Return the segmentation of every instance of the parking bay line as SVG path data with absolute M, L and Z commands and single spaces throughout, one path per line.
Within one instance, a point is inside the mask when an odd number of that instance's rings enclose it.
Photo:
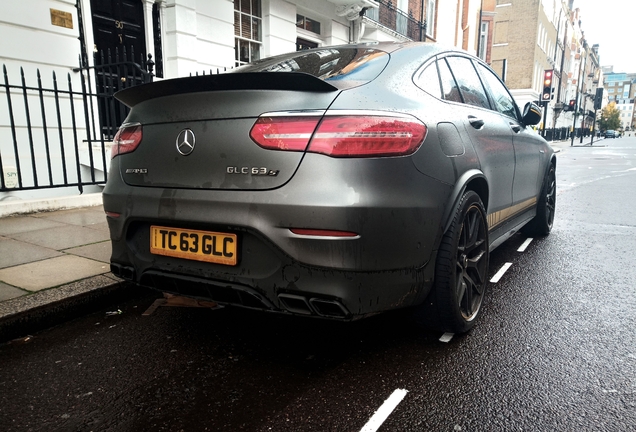
M 376 432 L 384 422 L 406 395 L 408 391 L 404 389 L 396 389 L 392 394 L 375 413 L 367 423 L 361 430 L 360 432 Z
M 517 251 L 518 252 L 524 252 L 532 241 L 534 239 L 532 238 L 527 238 Z
M 505 263 L 502 267 L 493 277 L 490 281 L 492 283 L 496 283 L 502 278 L 505 273 L 512 265 L 512 263 Z

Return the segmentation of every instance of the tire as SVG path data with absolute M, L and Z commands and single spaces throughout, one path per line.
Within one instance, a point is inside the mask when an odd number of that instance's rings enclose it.
M 522 228 L 522 232 L 530 237 L 543 236 L 549 235 L 553 226 L 556 207 L 556 178 L 555 167 L 552 163 L 544 179 L 540 195 L 538 198 L 537 209 L 537 215 L 527 225 Z
M 487 283 L 489 256 L 488 230 L 485 210 L 479 195 L 473 191 L 467 191 L 462 197 L 449 228 L 443 236 L 437 256 L 433 286 L 427 302 L 419 309 L 421 314 L 434 312 L 436 319 L 436 327 L 443 331 L 455 333 L 464 333 L 472 328 L 480 311 Z

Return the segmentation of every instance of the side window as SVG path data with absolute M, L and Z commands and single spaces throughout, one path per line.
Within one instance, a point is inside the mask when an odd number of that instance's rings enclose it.
M 497 110 L 501 113 L 505 115 L 518 120 L 516 105 L 512 97 L 505 87 L 492 71 L 481 64 L 477 63 L 477 67 L 484 81 L 484 83 L 489 92 Z
M 455 78 L 458 84 L 465 103 L 479 107 L 491 109 L 488 99 L 480 79 L 470 59 L 463 57 L 453 56 L 446 58 L 449 64 Z
M 463 102 L 458 86 L 445 60 L 443 59 L 438 61 L 439 72 L 442 88 L 443 95 L 443 99 L 446 100 L 456 102 Z
M 415 79 L 415 84 L 423 90 L 433 96 L 437 98 L 442 99 L 440 83 L 439 77 L 435 61 L 433 63 L 426 67 L 420 75 Z

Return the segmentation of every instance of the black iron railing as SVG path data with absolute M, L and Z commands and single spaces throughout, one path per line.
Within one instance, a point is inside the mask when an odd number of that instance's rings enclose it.
M 95 61 L 95 66 L 78 68 L 61 79 L 53 71 L 50 80 L 41 75 L 39 68 L 35 73 L 37 84 L 27 84 L 32 80 L 21 67 L 19 83 L 11 80 L 6 65 L 3 65 L 3 81 L 0 85 L 0 100 L 5 99 L 7 110 L 0 117 L 0 192 L 67 187 L 77 187 L 81 194 L 84 186 L 104 184 L 107 179 L 109 146 L 119 126 L 128 113 L 128 108 L 116 100 L 113 95 L 116 91 L 153 80 L 151 57 L 136 64 L 124 52 L 113 55 L 101 55 Z
M 426 22 L 420 21 L 411 15 L 405 13 L 394 6 L 392 1 L 378 0 L 379 8 L 371 8 L 366 10 L 365 15 L 369 19 L 378 23 L 414 41 L 424 41 L 426 36 Z
M 90 76 L 89 71 L 94 71 L 94 76 L 95 93 L 92 88 L 93 81 L 88 81 L 88 93 L 95 97 L 98 104 L 99 119 L 101 128 L 99 131 L 105 139 L 111 140 L 119 127 L 128 114 L 129 108 L 117 101 L 113 96 L 116 92 L 126 88 L 153 81 L 153 73 L 154 63 L 150 54 L 147 60 L 142 53 L 136 63 L 134 50 L 131 46 L 128 52 L 124 46 L 121 52 L 117 49 L 112 54 L 111 51 L 95 53 L 94 58 L 94 66 L 87 66 L 74 69 L 74 71 L 84 72 L 85 76 Z M 98 131 L 94 127 L 92 131 Z M 92 138 L 97 139 L 97 135 Z

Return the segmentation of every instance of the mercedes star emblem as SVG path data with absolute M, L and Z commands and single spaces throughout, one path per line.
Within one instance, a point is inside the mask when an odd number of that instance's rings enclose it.
M 183 129 L 177 137 L 176 141 L 176 145 L 178 152 L 182 155 L 186 156 L 192 153 L 194 149 L 195 143 L 195 135 L 191 129 Z

